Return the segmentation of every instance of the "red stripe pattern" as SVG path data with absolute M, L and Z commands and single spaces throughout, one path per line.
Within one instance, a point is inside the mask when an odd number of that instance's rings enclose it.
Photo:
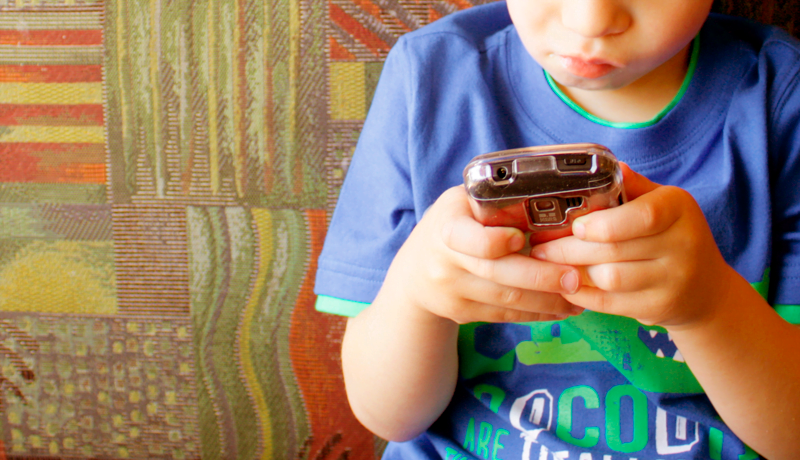
M 345 318 L 317 312 L 314 308 L 315 298 L 313 291 L 314 277 L 326 230 L 326 211 L 313 209 L 305 211 L 309 234 L 309 265 L 291 317 L 290 354 L 294 372 L 305 402 L 305 407 L 312 431 L 312 437 L 303 458 L 326 459 L 370 460 L 374 458 L 374 437 L 355 418 L 349 406 L 344 389 L 339 353 L 345 325 Z
M 97 65 L 0 65 L 0 82 L 57 83 L 98 82 L 102 82 L 102 66 Z
M 106 183 L 105 152 L 102 144 L 42 143 L 0 143 L 0 182 L 41 183 L 102 184 Z
M 103 35 L 101 30 L 0 30 L 0 45 L 35 46 L 101 46 L 103 42 Z
M 103 104 L 10 104 L 0 98 L 0 182 L 68 184 L 104 184 L 107 179 L 105 151 L 104 144 L 75 143 L 71 142 L 53 143 L 49 140 L 42 142 L 36 142 L 40 132 L 43 139 L 52 139 L 52 128 L 104 126 Z M 17 83 L 24 85 L 30 84 L 31 91 L 53 91 L 46 87 L 32 86 L 36 84 L 102 83 L 103 74 L 102 65 L 88 65 L 78 62 L 73 65 L 28 64 L 19 66 L 7 61 L 0 65 L 0 84 Z M 0 31 L 0 46 L 14 46 L 24 50 L 92 48 L 96 49 L 103 46 L 103 29 L 79 30 L 62 30 L 44 29 L 26 30 L 6 29 Z M 16 137 L 14 142 L 5 141 L 2 134 L 25 129 L 23 138 Z
M 342 29 L 346 31 L 359 42 L 367 47 L 376 57 L 383 56 L 388 52 L 390 45 L 383 40 L 345 12 L 341 7 L 333 3 L 329 3 L 329 12 L 331 20 Z
M 54 105 L 0 104 L 0 125 L 4 126 L 23 125 L 45 125 L 78 126 L 102 126 L 104 121 L 103 108 L 100 104 Z

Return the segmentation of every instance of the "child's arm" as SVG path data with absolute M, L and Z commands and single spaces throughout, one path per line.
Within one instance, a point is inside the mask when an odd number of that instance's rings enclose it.
M 625 167 L 626 190 L 632 199 L 628 204 L 578 219 L 573 227 L 575 236 L 534 247 L 534 256 L 542 260 L 585 267 L 585 274 L 594 286 L 584 286 L 577 294 L 564 296 L 572 303 L 595 311 L 632 317 L 645 324 L 657 324 L 666 328 L 723 420 L 745 443 L 769 459 L 800 459 L 800 444 L 793 441 L 800 427 L 800 362 L 795 353 L 800 347 L 800 330 L 782 319 L 755 290 L 722 259 L 700 208 L 688 193 L 675 187 L 660 187 Z
M 383 438 L 399 441 L 411 439 L 431 425 L 445 409 L 453 394 L 458 373 L 457 344 L 458 324 L 477 321 L 492 322 L 554 320 L 582 311 L 566 301 L 559 293 L 576 292 L 580 282 L 578 271 L 574 268 L 536 260 L 515 253 L 524 246 L 524 235 L 517 229 L 484 227 L 474 220 L 463 187 L 459 186 L 448 190 L 434 203 L 411 233 L 393 261 L 382 288 L 374 302 L 356 317 L 348 321 L 342 351 L 344 374 L 348 398 L 356 416 L 365 426 Z

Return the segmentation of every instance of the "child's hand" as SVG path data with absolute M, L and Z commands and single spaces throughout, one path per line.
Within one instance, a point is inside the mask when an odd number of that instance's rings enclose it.
M 536 259 L 581 267 L 588 281 L 577 294 L 564 296 L 572 303 L 590 310 L 635 318 L 643 323 L 677 327 L 689 326 L 712 316 L 724 293 L 732 271 L 720 254 L 701 209 L 689 193 L 677 187 L 661 186 L 632 171 L 627 165 L 623 165 L 624 181 L 629 202 L 619 207 L 596 212 L 577 219 L 573 225 L 573 236 L 535 246 L 531 253 Z
M 486 322 L 514 322 L 561 319 L 581 311 L 563 298 L 560 294 L 575 293 L 580 285 L 580 274 L 575 268 L 537 260 L 516 253 L 524 247 L 524 234 L 517 229 L 502 227 L 485 227 L 474 220 L 465 190 L 460 185 L 448 190 L 431 206 L 397 254 L 387 275 L 384 287 L 379 295 L 401 296 L 422 310 L 458 323 L 481 321 Z

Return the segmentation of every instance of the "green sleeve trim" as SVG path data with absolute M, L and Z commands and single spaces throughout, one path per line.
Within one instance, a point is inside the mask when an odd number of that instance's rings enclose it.
M 750 284 L 766 301 L 768 298 L 768 294 L 770 282 L 770 269 L 768 266 L 765 270 L 761 281 Z
M 775 305 L 774 308 L 777 313 L 784 319 L 791 324 L 795 324 L 800 325 L 800 305 Z
M 677 93 L 670 103 L 661 110 L 655 117 L 648 121 L 635 123 L 625 122 L 612 122 L 596 116 L 588 112 L 573 101 L 558 87 L 548 72 L 544 71 L 547 82 L 556 95 L 567 105 L 586 119 L 601 125 L 614 128 L 629 129 L 634 129 L 647 127 L 653 125 L 659 121 L 676 106 L 686 92 L 689 86 L 697 66 L 700 46 L 700 39 L 698 34 L 693 41 L 688 68 L 683 82 Z
M 371 304 L 368 303 L 352 301 L 321 295 L 318 296 L 315 304 L 315 308 L 317 311 L 350 317 L 354 317 Z
M 783 319 L 792 324 L 800 325 L 800 305 L 790 305 L 783 304 L 779 305 L 774 305 L 773 308 Z M 770 269 L 767 268 L 760 282 L 750 283 L 765 300 L 768 298 L 768 294 L 770 282 Z

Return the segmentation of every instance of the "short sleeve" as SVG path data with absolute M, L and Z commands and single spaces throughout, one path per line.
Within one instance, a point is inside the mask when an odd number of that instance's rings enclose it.
M 776 85 L 778 98 L 772 114 L 774 134 L 771 138 L 771 180 L 773 211 L 773 257 L 770 278 L 770 291 L 769 300 L 783 317 L 794 323 L 800 323 L 800 52 L 796 46 L 793 50 L 794 58 L 790 71 L 783 73 L 784 79 L 782 84 Z
M 416 223 L 412 186 L 409 172 L 408 147 L 408 107 L 410 96 L 407 82 L 409 70 L 403 51 L 405 42 L 402 37 L 388 55 L 368 114 L 351 163 L 347 172 L 318 263 L 315 288 L 316 294 L 346 301 L 371 303 L 381 286 L 387 270 L 400 246 L 404 243 Z

